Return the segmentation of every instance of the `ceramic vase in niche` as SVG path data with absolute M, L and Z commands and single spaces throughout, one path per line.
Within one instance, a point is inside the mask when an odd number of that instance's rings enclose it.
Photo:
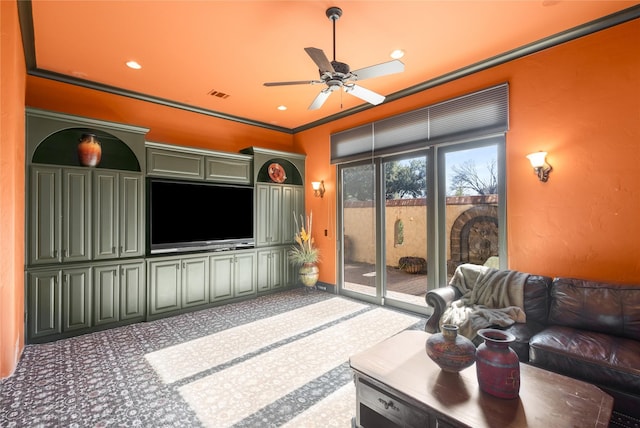
M 441 328 L 441 333 L 432 334 L 426 341 L 425 345 L 427 354 L 443 371 L 448 372 L 456 373 L 472 365 L 475 361 L 476 348 L 470 339 L 458 334 L 458 326 L 451 324 L 444 324 Z
M 98 165 L 101 159 L 101 145 L 94 134 L 82 134 L 80 141 L 78 145 L 78 155 L 81 165 L 86 166 L 93 167 Z
M 481 390 L 491 395 L 501 398 L 510 399 L 518 397 L 520 386 L 520 366 L 517 354 L 510 348 L 509 344 L 515 341 L 515 336 L 505 331 L 494 329 L 480 329 L 477 334 L 485 341 L 478 346 L 476 354 L 476 367 L 479 386 Z
M 319 275 L 319 270 L 318 266 L 314 263 L 303 263 L 299 269 L 299 278 L 302 284 L 307 287 L 314 287 L 318 281 Z

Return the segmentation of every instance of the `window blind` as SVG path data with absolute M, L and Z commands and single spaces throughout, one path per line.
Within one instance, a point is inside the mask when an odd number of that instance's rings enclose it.
M 413 149 L 418 145 L 426 146 L 448 141 L 507 131 L 509 125 L 508 84 L 506 83 L 425 107 L 331 135 L 331 164 L 341 163 L 368 158 L 372 156 L 398 151 Z

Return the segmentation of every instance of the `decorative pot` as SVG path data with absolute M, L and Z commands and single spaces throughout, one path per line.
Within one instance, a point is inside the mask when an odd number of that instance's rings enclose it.
M 465 337 L 458 334 L 458 326 L 451 324 L 444 324 L 442 327 L 442 332 L 433 334 L 427 339 L 425 345 L 427 354 L 443 371 L 448 372 L 456 373 L 472 365 L 475 361 L 476 349 L 472 341 Z
M 92 167 L 98 165 L 101 159 L 101 147 L 100 143 L 96 138 L 95 134 L 83 134 L 80 139 L 78 147 L 78 154 L 80 163 L 84 166 L 88 166 Z
M 315 263 L 304 263 L 299 270 L 299 278 L 303 285 L 307 287 L 314 287 L 318 281 L 319 275 L 319 269 Z
M 515 336 L 505 331 L 494 329 L 480 329 L 477 334 L 485 341 L 478 346 L 476 354 L 476 362 L 477 376 L 480 389 L 487 393 L 500 398 L 510 399 L 518 397 L 520 386 L 520 368 L 518 356 L 508 345 L 515 341 Z

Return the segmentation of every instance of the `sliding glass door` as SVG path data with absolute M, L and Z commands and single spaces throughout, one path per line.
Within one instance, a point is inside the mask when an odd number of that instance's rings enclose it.
M 427 191 L 427 158 L 425 153 L 415 155 L 385 159 L 382 163 L 384 178 L 384 228 L 385 236 L 383 249 L 384 253 L 384 280 L 382 285 L 383 295 L 387 301 L 395 300 L 398 304 L 405 303 L 426 307 L 425 296 L 427 289 L 427 205 L 426 201 Z
M 382 155 L 363 162 L 338 166 L 340 182 L 339 223 L 342 231 L 339 264 L 338 288 L 341 293 L 375 303 L 394 306 L 420 313 L 428 313 L 425 297 L 427 291 L 447 284 L 457 266 L 464 263 L 484 264 L 495 267 L 506 267 L 504 230 L 504 136 L 500 135 L 463 142 L 444 144 L 409 153 Z
M 380 296 L 377 290 L 378 274 L 376 267 L 377 251 L 376 239 L 375 180 L 375 164 L 371 162 L 341 168 L 342 196 L 340 201 L 343 230 L 342 243 L 342 288 L 348 292 L 364 296 L 366 300 L 378 302 Z

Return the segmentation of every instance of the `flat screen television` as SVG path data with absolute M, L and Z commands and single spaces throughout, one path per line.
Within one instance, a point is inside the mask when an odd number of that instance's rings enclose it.
M 253 223 L 254 193 L 252 187 L 160 179 L 147 179 L 148 208 L 148 249 L 150 253 L 183 252 L 187 251 L 229 249 L 252 247 L 254 243 L 254 227 Z

